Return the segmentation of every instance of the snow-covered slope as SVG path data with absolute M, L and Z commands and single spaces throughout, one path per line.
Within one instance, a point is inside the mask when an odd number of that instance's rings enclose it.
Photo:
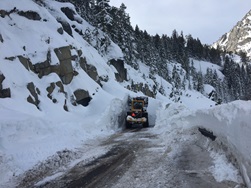
M 227 51 L 237 52 L 242 51 L 247 53 L 247 56 L 251 57 L 251 29 L 250 31 L 251 25 L 251 11 L 249 11 L 244 17 L 244 18 L 235 25 L 232 30 L 225 34 L 215 43 L 212 45 L 216 48 L 218 46 L 223 49 Z

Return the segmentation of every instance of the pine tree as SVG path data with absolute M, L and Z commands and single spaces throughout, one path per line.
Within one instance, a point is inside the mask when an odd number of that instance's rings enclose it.
M 239 51 L 239 54 L 241 58 L 241 60 L 243 63 L 247 63 L 248 60 L 247 55 L 245 52 L 241 51 Z
M 176 65 L 174 65 L 172 72 L 172 80 L 174 84 L 174 86 L 178 91 L 181 87 L 181 79 L 179 73 L 177 71 Z

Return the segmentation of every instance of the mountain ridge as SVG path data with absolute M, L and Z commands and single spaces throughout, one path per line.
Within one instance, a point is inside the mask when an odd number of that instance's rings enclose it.
M 241 51 L 247 54 L 248 57 L 251 58 L 251 9 L 242 19 L 241 21 L 237 22 L 237 23 L 230 31 L 226 33 L 217 41 L 213 44 L 213 47 L 216 48 L 218 47 L 223 50 L 230 52 L 240 53 Z

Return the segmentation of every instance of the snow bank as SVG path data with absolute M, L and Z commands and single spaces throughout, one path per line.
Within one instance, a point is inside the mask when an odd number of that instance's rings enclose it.
M 244 179 L 247 185 L 251 188 L 251 149 L 250 145 L 251 141 L 251 126 L 250 122 L 251 106 L 251 102 L 243 101 L 236 101 L 229 104 L 222 105 L 209 110 L 200 110 L 196 112 L 193 116 L 188 117 L 189 123 L 195 125 L 204 127 L 213 131 L 216 136 L 219 137 L 223 144 L 227 146 L 229 151 L 236 157 L 238 163 Z
M 80 106 L 70 112 L 63 112 L 63 110 L 58 112 L 52 110 L 47 113 L 40 112 L 27 114 L 26 112 L 15 111 L 14 109 L 9 109 L 2 105 L 0 105 L 0 112 L 1 116 L 0 127 L 0 187 L 6 185 L 12 178 L 20 175 L 33 167 L 40 162 L 45 161 L 51 156 L 60 151 L 66 150 L 73 154 L 87 142 L 87 140 L 94 140 L 97 138 L 107 137 L 117 131 L 120 124 L 120 115 L 123 114 L 124 105 L 124 101 L 109 94 L 103 91 L 96 94 L 96 99 L 92 100 L 87 108 Z
M 233 155 L 236 159 L 244 180 L 248 187 L 251 187 L 251 149 L 250 145 L 251 141 L 251 126 L 250 122 L 251 106 L 251 101 L 236 101 L 231 103 L 218 106 L 208 109 L 200 109 L 196 111 L 192 111 L 180 104 L 173 104 L 164 106 L 162 110 L 158 111 L 156 125 L 156 129 L 162 130 L 162 134 L 165 135 L 171 130 L 166 127 L 162 127 L 165 125 L 171 127 L 175 127 L 175 129 L 180 129 L 180 131 L 193 128 L 194 127 L 202 127 L 213 132 L 216 137 L 216 142 L 227 151 L 225 151 L 229 156 Z

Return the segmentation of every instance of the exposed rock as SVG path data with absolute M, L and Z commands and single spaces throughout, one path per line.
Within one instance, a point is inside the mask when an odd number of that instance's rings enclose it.
M 2 74 L 0 74 L 0 98 L 10 98 L 11 96 L 11 92 L 10 88 L 3 89 L 2 85 L 3 81 L 5 78 L 6 77 Z
M 78 56 L 81 57 L 83 53 L 82 50 L 77 50 Z
M 11 92 L 10 88 L 5 88 L 7 89 L 1 89 L 0 92 L 0 98 L 10 98 L 11 96 Z
M 52 95 L 51 95 L 55 89 L 57 85 L 58 88 L 59 86 L 59 90 L 56 92 L 59 92 L 65 94 L 66 98 L 67 97 L 67 93 L 64 91 L 64 87 L 61 81 L 59 81 L 55 83 L 54 82 L 50 83 L 50 87 L 49 85 L 46 89 L 48 93 L 47 96 L 49 98 L 55 103 L 58 101 L 54 98 L 52 98 Z
M 12 61 L 17 57 L 5 57 L 6 60 L 8 60 Z
M 241 51 L 245 52 L 250 59 L 251 57 L 251 48 L 249 47 L 251 43 L 251 28 L 250 30 L 251 24 L 251 11 L 249 11 L 244 17 L 244 18 L 235 25 L 231 30 L 231 31 L 225 34 L 215 43 L 213 45 L 214 48 L 218 48 L 225 50 L 229 52 L 233 52 L 237 53 Z
M 136 84 L 132 84 L 131 87 L 126 87 L 129 89 L 135 92 L 141 91 L 143 93 L 147 96 L 152 97 L 154 98 L 155 96 L 154 92 L 150 90 L 149 86 L 147 84 L 143 85 L 143 83 L 140 83 Z
M 40 102 L 38 98 L 38 94 L 37 90 L 38 91 L 35 87 L 34 83 L 33 82 L 29 82 L 31 83 L 28 83 L 27 88 L 30 92 L 33 97 L 33 99 L 29 94 L 29 98 L 28 96 L 27 101 L 31 103 L 32 104 L 33 104 L 39 109 L 38 105 L 39 105 Z M 40 91 L 39 92 L 40 94 Z
M 18 56 L 19 61 L 20 61 L 27 70 L 31 70 L 34 71 L 33 65 L 32 64 L 30 60 L 31 59 L 26 58 L 22 56 Z
M 65 102 L 63 107 L 64 109 L 64 110 L 68 112 L 69 111 L 68 108 L 67 104 L 67 100 L 65 98 Z
M 64 93 L 66 96 L 66 92 L 64 91 L 64 87 L 62 83 L 63 82 L 58 81 L 57 83 L 56 81 L 56 85 L 60 88 L 59 92 Z
M 47 54 L 47 58 L 44 62 L 33 65 L 33 71 L 38 74 L 39 78 L 41 78 L 44 76 L 54 72 L 55 73 L 59 76 L 64 84 L 69 84 L 73 78 L 73 76 L 77 74 L 78 73 L 74 72 L 71 61 L 71 57 L 70 46 L 65 46 L 67 47 L 63 47 L 55 49 L 54 50 L 59 60 L 60 64 L 58 65 L 52 65 L 50 64 L 51 60 L 51 54 L 49 50 Z M 30 65 L 29 61 L 27 66 L 27 60 L 20 58 L 20 60 L 24 65 L 26 68 L 29 64 L 30 67 Z
M 127 71 L 124 66 L 124 61 L 119 59 L 118 60 L 112 59 L 111 61 L 110 59 L 110 64 L 114 66 L 116 69 L 118 73 L 115 73 L 116 80 L 119 82 L 123 82 L 123 81 L 127 80 Z
M 73 106 L 77 106 L 77 103 L 73 94 L 72 96 L 71 94 L 70 99 L 71 103 Z
M 47 60 L 44 62 L 35 64 L 34 67 L 34 72 L 37 73 L 39 78 L 41 78 L 46 75 L 48 75 L 53 72 L 57 73 L 58 75 L 59 73 L 59 65 L 50 65 L 48 61 Z
M 4 43 L 2 42 L 4 42 L 2 35 L 0 33 L 0 42 Z
M 147 96 L 154 98 L 155 98 L 155 96 L 154 92 L 150 90 L 149 86 L 146 84 L 145 85 L 143 89 L 143 93 Z
M 71 27 L 69 23 L 61 20 L 57 20 L 62 26 L 64 31 L 68 33 L 69 35 L 73 37 L 72 32 L 72 31 Z
M 74 70 L 73 72 L 73 76 L 77 76 L 79 73 L 78 72 Z
M 41 93 L 39 89 L 40 88 L 36 88 L 36 91 L 39 96 Z
M 30 94 L 27 98 L 27 102 L 28 102 L 35 105 L 35 102 L 31 96 Z
M 79 35 L 83 36 L 83 31 L 76 28 L 74 29 Z
M 63 28 L 61 27 L 57 29 L 57 32 L 62 35 L 64 32 Z
M 67 46 L 63 47 L 54 49 L 54 51 L 56 54 L 60 62 L 63 61 L 67 60 L 71 60 L 71 48 L 70 46 Z
M 61 10 L 71 21 L 74 21 L 74 17 L 75 13 L 73 10 L 68 7 L 62 7 Z
M 76 18 L 75 15 L 76 15 L 75 11 L 71 9 L 68 7 L 62 7 L 61 10 L 67 17 L 69 19 L 72 21 L 76 21 L 80 24 L 82 24 L 82 20 Z
M 0 90 L 2 90 L 2 83 L 5 78 L 6 77 L 2 74 L 0 74 Z
M 104 82 L 108 82 L 109 78 L 106 74 L 105 76 L 101 76 L 100 75 L 99 80 Z
M 78 101 L 84 98 L 89 97 L 89 92 L 85 90 L 81 89 L 77 89 L 79 90 L 74 91 L 74 96 L 75 94 L 76 101 Z
M 64 47 L 58 48 L 54 50 L 60 62 L 59 73 L 59 75 L 61 79 L 64 84 L 68 84 L 72 81 L 74 74 L 74 73 L 71 61 L 71 57 L 70 46 L 68 46 Z
M 51 83 L 49 87 L 46 88 L 47 92 L 48 92 L 47 97 L 51 99 L 52 101 L 52 96 L 51 95 L 53 92 L 55 88 L 55 83 Z
M 48 75 L 53 72 L 57 73 L 58 75 L 59 71 L 59 65 L 50 65 L 51 59 L 51 54 L 49 50 L 47 53 L 47 58 L 44 62 L 38 63 L 34 65 L 33 66 L 33 71 L 38 74 L 39 78 L 41 78 L 46 75 Z
M 10 14 L 14 13 L 12 12 L 17 12 L 17 10 L 15 6 L 13 9 L 9 11 L 3 10 L 1 8 L 0 13 L 0 15 L 3 19 L 5 16 L 9 16 L 10 18 Z
M 23 16 L 28 19 L 33 20 L 41 20 L 41 17 L 40 16 L 37 12 L 31 11 L 30 10 L 25 12 L 23 11 L 18 11 L 17 13 L 21 16 Z
M 74 91 L 74 93 L 76 100 L 77 103 L 82 105 L 84 106 L 88 106 L 90 101 L 91 101 L 92 98 L 90 97 L 89 92 L 82 89 L 77 89 L 79 90 Z
M 251 42 L 251 38 L 249 38 L 251 37 L 247 38 L 240 42 L 239 43 L 238 45 L 243 46 L 246 44 Z
M 83 70 L 95 81 L 99 84 L 100 84 L 100 82 L 96 67 L 92 65 L 87 64 L 86 59 L 81 57 L 79 63 L 80 61 L 80 65 Z

